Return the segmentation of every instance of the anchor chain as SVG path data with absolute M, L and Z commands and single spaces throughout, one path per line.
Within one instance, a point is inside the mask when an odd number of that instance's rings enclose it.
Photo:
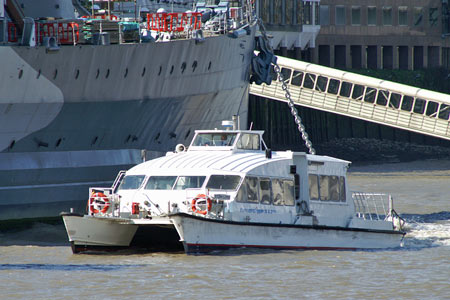
M 288 105 L 294 118 L 296 124 L 304 142 L 309 151 L 310 154 L 315 155 L 316 153 L 315 149 L 314 149 L 304 126 L 302 123 L 302 120 L 298 113 L 298 111 L 295 107 L 294 101 L 292 100 L 290 92 L 288 87 L 281 72 L 281 68 L 279 67 L 278 63 L 273 63 L 274 67 L 274 71 L 276 72 L 278 81 L 282 84 L 282 89 L 285 93 L 285 97 L 288 101 Z M 266 33 L 265 28 L 260 18 L 258 18 L 258 23 L 261 32 L 269 50 L 273 53 L 273 49 L 272 49 Z

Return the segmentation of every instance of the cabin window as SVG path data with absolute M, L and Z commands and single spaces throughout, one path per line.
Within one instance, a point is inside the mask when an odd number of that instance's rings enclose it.
M 374 103 L 375 99 L 376 92 L 377 90 L 373 88 L 369 87 L 367 87 L 365 92 L 364 101 L 370 103 Z
M 414 113 L 423 114 L 425 109 L 426 101 L 422 99 L 416 97 L 414 105 L 414 110 L 413 108 Z
M 284 82 L 289 82 L 291 76 L 292 70 L 287 68 L 282 68 L 281 71 L 281 73 L 283 77 Z
M 243 133 L 237 143 L 237 148 L 239 149 L 252 150 L 259 150 L 260 148 L 260 144 L 259 135 L 257 134 L 253 134 Z
M 340 176 L 339 179 L 339 187 L 340 201 L 342 202 L 346 202 L 346 195 L 345 182 L 345 178 L 344 176 Z
M 352 99 L 358 100 L 362 100 L 363 95 L 364 91 L 364 86 L 356 84 L 355 83 L 352 94 Z
M 241 177 L 236 175 L 211 175 L 208 182 L 206 186 L 207 189 L 224 190 L 236 190 L 240 182 Z
M 315 175 L 311 174 L 308 176 L 309 182 L 309 186 L 310 200 L 319 200 L 319 191 L 318 186 L 319 188 L 318 181 L 318 175 Z
M 330 79 L 328 87 L 328 93 L 336 95 L 338 94 L 340 83 L 340 81 L 335 79 Z
M 317 80 L 316 89 L 317 90 L 321 92 L 325 92 L 326 90 L 327 85 L 328 81 L 328 78 L 323 76 L 319 76 Z
M 450 106 L 445 104 L 441 104 L 440 107 L 439 111 L 438 118 L 445 120 L 448 120 L 449 118 L 450 110 Z
M 343 81 L 341 87 L 340 92 L 340 96 L 346 97 L 350 97 L 352 87 L 352 83 Z
M 304 88 L 313 89 L 316 80 L 316 76 L 315 74 L 307 73 L 304 80 L 303 86 Z
M 145 187 L 146 190 L 172 190 L 172 189 L 177 178 L 177 176 L 151 176 L 147 182 L 147 183 Z
M 340 202 L 339 187 L 339 177 L 337 176 L 327 176 L 329 179 L 329 193 L 330 201 Z
M 322 201 L 330 201 L 330 197 L 329 182 L 330 176 L 319 175 L 319 199 Z
M 295 189 L 295 199 L 299 199 L 300 197 L 300 176 L 297 174 L 294 175 Z
M 261 204 L 271 204 L 271 182 L 269 178 L 260 178 L 259 183 L 261 200 Z
M 297 86 L 301 86 L 302 84 L 303 76 L 303 72 L 298 71 L 294 71 L 291 81 L 291 84 Z
M 401 95 L 396 93 L 391 93 L 390 102 L 389 100 L 389 105 L 390 107 L 398 109 L 400 107 Z
M 402 102 L 401 106 L 401 110 L 407 111 L 411 111 L 413 103 L 413 97 L 409 96 L 404 96 Z
M 294 184 L 292 180 L 283 180 L 283 185 L 284 193 L 283 192 L 284 199 L 284 204 L 287 205 L 291 206 L 294 205 Z
M 118 190 L 129 190 L 138 189 L 141 185 L 145 177 L 144 175 L 127 175 L 129 176 L 125 176 L 121 182 L 118 188 Z
M 202 133 L 197 135 L 192 145 L 193 146 L 232 146 L 234 142 L 237 135 L 236 133 Z
M 388 102 L 389 95 L 389 91 L 385 90 L 379 90 L 377 98 L 377 104 L 379 105 L 386 106 Z
M 278 179 L 272 179 L 272 184 L 273 200 L 273 204 L 276 205 L 284 205 L 283 196 L 283 184 L 282 180 Z
M 255 177 L 246 177 L 245 180 L 246 187 L 247 193 L 247 197 L 245 202 L 259 203 L 258 194 L 258 179 Z
M 439 104 L 435 102 L 429 101 L 427 106 L 426 113 L 427 116 L 435 117 Z
M 179 176 L 174 187 L 174 190 L 179 190 L 192 189 L 201 188 L 206 178 L 206 176 Z

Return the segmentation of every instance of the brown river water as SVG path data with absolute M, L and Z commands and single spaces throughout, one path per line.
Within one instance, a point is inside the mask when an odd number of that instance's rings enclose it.
M 392 250 L 370 251 L 275 251 L 238 249 L 201 256 L 188 256 L 183 253 L 160 253 L 117 255 L 73 255 L 69 245 L 62 225 L 35 224 L 31 229 L 14 232 L 0 232 L 0 299 L 307 299 L 450 299 L 450 161 L 434 160 L 403 163 L 357 166 L 350 167 L 349 183 L 353 191 L 381 192 L 390 193 L 394 198 L 396 211 L 407 221 L 407 234 L 402 248 Z

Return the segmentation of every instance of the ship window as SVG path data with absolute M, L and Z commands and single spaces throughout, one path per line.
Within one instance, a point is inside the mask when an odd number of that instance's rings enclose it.
M 236 133 L 202 133 L 197 135 L 192 145 L 193 146 L 232 146 L 234 143 L 235 139 L 237 135 Z
M 240 180 L 240 176 L 234 175 L 211 175 L 207 184 L 206 188 L 208 189 L 229 190 L 236 190 L 239 184 Z
M 79 69 L 76 70 L 75 79 L 78 79 L 80 71 L 79 70 Z
M 332 201 L 340 202 L 339 189 L 339 177 L 337 176 L 327 176 L 325 177 L 329 178 L 329 199 Z
M 407 111 L 411 111 L 413 103 L 413 97 L 409 96 L 404 96 L 402 101 L 401 108 L 402 110 Z
M 142 73 L 141 72 L 141 77 L 143 77 L 144 76 L 146 72 L 146 68 L 144 66 Z
M 335 79 L 330 79 L 330 81 L 328 87 L 328 93 L 336 95 L 338 94 L 339 87 L 340 85 L 340 81 Z
M 237 147 L 238 149 L 255 150 L 259 150 L 260 148 L 259 134 L 252 134 L 244 133 L 242 134 L 241 134 L 240 138 L 237 143 Z
M 292 180 L 283 180 L 283 187 L 284 191 L 283 192 L 284 204 L 287 205 L 291 206 L 294 205 L 294 184 Z
M 260 178 L 259 183 L 260 188 L 261 204 L 271 204 L 271 182 L 269 178 Z
M 373 88 L 369 87 L 367 87 L 365 92 L 364 101 L 370 103 L 374 103 L 375 99 L 376 92 L 377 90 Z
M 23 75 L 23 71 L 22 68 L 19 72 L 18 78 L 21 79 Z
M 319 92 L 324 92 L 326 91 L 327 81 L 328 83 L 328 78 L 323 76 L 319 76 L 317 80 L 316 90 L 321 91 Z
M 449 119 L 450 110 L 450 106 L 445 104 L 441 104 L 440 106 L 438 118 L 439 117 L 440 119 L 447 120 Z
M 438 107 L 438 103 L 430 101 L 429 101 L 427 106 L 426 113 L 427 116 L 435 117 Z
M 206 176 L 179 176 L 174 187 L 174 190 L 179 190 L 192 189 L 201 188 L 206 178 Z
M 273 205 L 284 205 L 283 194 L 283 184 L 282 180 L 278 179 L 272 179 L 272 183 L 273 201 Z
M 128 68 L 125 69 L 124 78 L 126 78 L 128 74 Z
M 414 105 L 414 110 L 413 108 L 414 113 L 423 114 L 424 112 L 426 101 L 422 99 L 418 98 L 416 98 Z
M 246 177 L 245 180 L 247 191 L 247 195 L 246 202 L 250 202 L 257 203 L 259 202 L 258 197 L 258 181 L 256 177 Z
M 177 176 L 151 176 L 147 182 L 146 186 L 145 187 L 146 190 L 172 190 L 172 188 L 177 178 Z
M 307 73 L 305 77 L 305 78 L 303 86 L 304 88 L 313 89 L 316 80 L 316 76 L 315 74 Z
M 240 187 L 235 199 L 236 202 L 245 202 L 246 200 L 246 185 L 244 184 L 242 184 L 241 187 Z
M 319 186 L 320 187 L 319 190 L 320 200 L 323 201 L 330 201 L 330 188 L 329 190 L 330 182 L 330 176 L 320 175 Z
M 340 176 L 339 179 L 339 187 L 340 201 L 342 202 L 346 202 L 346 195 L 345 182 L 345 178 L 344 176 Z
M 349 82 L 347 82 L 343 81 L 341 87 L 340 92 L 340 96 L 346 97 L 350 97 L 351 90 L 352 88 L 352 84 Z
M 364 86 L 355 84 L 353 90 L 352 95 L 352 99 L 358 100 L 362 100 L 362 98 L 364 90 Z
M 309 182 L 309 188 L 310 200 L 319 200 L 318 179 L 318 175 L 315 175 L 311 174 L 308 176 Z
M 291 84 L 297 86 L 301 86 L 303 78 L 303 72 L 299 71 L 294 71 L 291 82 Z
M 53 79 L 56 79 L 57 77 L 58 71 L 59 70 L 55 69 Z
M 130 176 L 125 176 L 122 180 L 118 188 L 118 190 L 129 190 L 138 189 L 141 185 L 145 177 L 144 175 L 128 175 Z
M 108 78 L 110 74 L 110 69 L 107 69 L 107 74 L 106 72 L 105 78 Z

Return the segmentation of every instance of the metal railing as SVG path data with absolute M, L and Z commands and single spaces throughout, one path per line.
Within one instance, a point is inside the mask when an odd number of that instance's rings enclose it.
M 389 215 L 392 209 L 393 205 L 393 200 L 391 196 L 387 194 L 373 193 L 356 192 L 352 192 L 352 198 L 354 202 L 356 215 L 357 217 L 370 220 L 385 220 Z

